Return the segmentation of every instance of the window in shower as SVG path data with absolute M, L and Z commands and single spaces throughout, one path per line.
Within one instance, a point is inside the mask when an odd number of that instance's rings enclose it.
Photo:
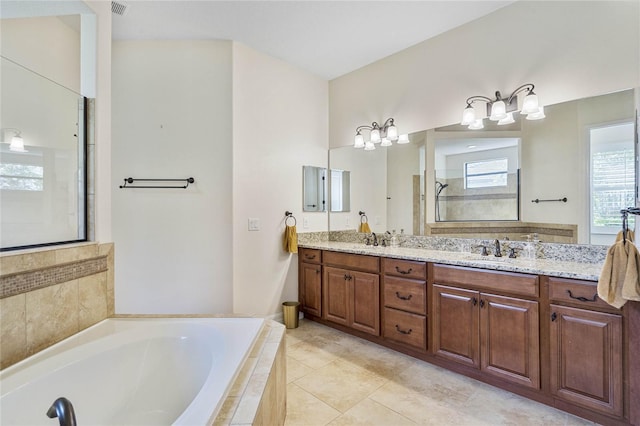
M 620 209 L 635 206 L 635 178 L 634 127 L 632 122 L 626 122 L 590 128 L 589 133 L 591 178 L 590 203 L 591 207 L 590 242 L 594 244 L 611 244 L 622 225 Z M 634 216 L 630 216 L 630 228 L 634 229 Z
M 495 159 L 482 161 L 470 162 L 465 163 L 464 171 L 465 177 L 465 188 L 482 188 L 503 186 L 507 186 L 508 176 L 508 158 Z

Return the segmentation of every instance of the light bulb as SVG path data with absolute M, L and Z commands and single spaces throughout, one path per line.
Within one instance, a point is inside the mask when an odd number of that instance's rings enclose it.
M 371 130 L 370 138 L 371 136 L 371 142 L 376 143 L 380 143 L 381 141 L 380 131 L 379 128 L 375 128 Z
M 527 120 L 537 120 L 542 119 L 546 117 L 544 113 L 544 107 L 542 106 L 541 105 L 538 109 L 538 111 L 533 113 L 528 114 L 526 117 Z
M 513 112 L 508 112 L 510 113 L 507 113 L 506 117 L 498 121 L 497 125 L 504 125 L 514 123 L 515 121 L 513 117 Z
M 538 98 L 536 94 L 531 90 L 524 99 L 522 108 L 521 113 L 526 115 L 538 112 L 539 108 Z
M 472 130 L 479 130 L 484 128 L 483 121 L 483 119 L 476 119 L 471 125 L 470 124 L 468 128 Z
M 15 152 L 27 152 L 24 148 L 24 141 L 22 137 L 18 134 L 14 136 L 13 135 L 9 148 L 9 150 Z
M 507 116 L 506 111 L 506 106 L 504 101 L 500 100 L 493 102 L 491 106 L 491 111 L 490 120 L 495 121 L 501 120 Z
M 473 107 L 471 105 L 467 105 L 467 106 L 463 111 L 462 119 L 461 121 L 461 125 L 468 125 L 472 124 L 475 120 L 475 111 Z
M 390 141 L 396 141 L 398 138 L 398 133 L 397 129 L 395 125 L 391 124 L 391 125 L 387 127 L 387 129 L 386 138 Z
M 369 141 L 365 142 L 364 150 L 367 151 L 374 150 L 376 149 L 374 143 L 372 141 Z
M 365 145 L 364 138 L 360 133 L 359 131 L 355 136 L 354 141 L 354 148 L 364 148 Z
M 408 137 L 408 134 L 401 134 L 398 139 L 397 144 L 408 144 L 410 141 Z
M 381 145 L 385 147 L 393 145 L 392 144 L 392 143 L 389 139 L 385 137 L 386 138 L 382 138 Z

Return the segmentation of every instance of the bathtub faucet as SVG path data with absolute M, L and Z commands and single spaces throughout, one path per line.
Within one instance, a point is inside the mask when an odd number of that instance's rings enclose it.
M 54 418 L 58 417 L 60 426 L 77 426 L 75 414 L 73 406 L 69 400 L 63 397 L 59 397 L 61 398 L 56 399 L 52 405 L 48 410 L 46 414 L 50 418 Z

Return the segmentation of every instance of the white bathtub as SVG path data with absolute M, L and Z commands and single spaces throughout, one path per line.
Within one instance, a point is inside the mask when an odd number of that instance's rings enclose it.
M 228 391 L 264 324 L 261 318 L 138 318 L 134 319 L 108 319 L 0 372 L 0 425 L 57 425 L 57 419 L 49 419 L 45 413 L 56 398 L 64 396 L 73 403 L 78 425 L 203 425 L 211 423 L 219 411 Z

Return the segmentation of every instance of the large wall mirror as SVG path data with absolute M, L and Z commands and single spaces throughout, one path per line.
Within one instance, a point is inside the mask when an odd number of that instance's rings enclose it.
M 95 58 L 95 16 L 83 2 L 43 2 L 33 5 L 10 1 L 2 3 L 2 48 L 0 60 L 1 89 L 0 132 L 0 184 L 1 250 L 8 250 L 88 240 L 87 118 L 89 103 L 86 92 L 95 80 L 95 65 L 85 66 Z
M 486 120 L 484 130 L 470 130 L 458 124 L 412 133 L 409 144 L 365 151 L 348 146 L 330 150 L 330 167 L 351 170 L 352 211 L 366 210 L 372 231 L 379 232 L 404 230 L 405 234 L 449 236 L 472 238 L 497 238 L 524 239 L 527 234 L 537 233 L 543 242 L 594 244 L 610 244 L 620 228 L 620 209 L 635 205 L 636 162 L 634 158 L 636 88 L 614 93 L 545 106 L 545 119 L 532 121 L 516 118 L 515 123 L 500 127 Z M 332 213 L 329 225 L 331 231 L 356 229 L 357 219 L 352 213 Z

